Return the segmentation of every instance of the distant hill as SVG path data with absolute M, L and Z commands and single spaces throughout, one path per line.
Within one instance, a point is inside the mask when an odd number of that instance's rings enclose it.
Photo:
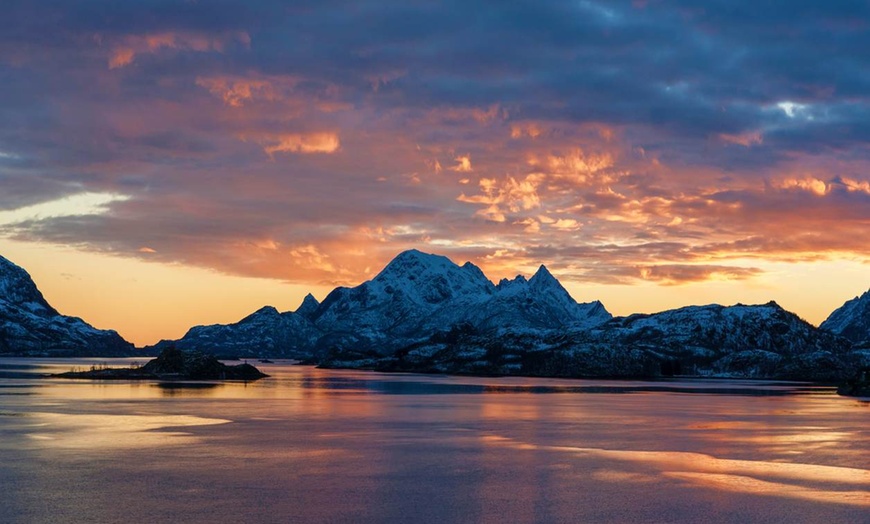
M 61 315 L 45 299 L 27 272 L 0 255 L 0 356 L 128 356 L 134 354 L 134 347 L 114 331 L 96 329 L 79 318 Z

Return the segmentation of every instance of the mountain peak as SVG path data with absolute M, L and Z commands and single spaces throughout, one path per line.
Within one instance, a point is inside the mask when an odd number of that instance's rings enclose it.
M 264 317 L 271 317 L 281 315 L 275 307 L 267 305 L 262 307 L 256 311 L 252 313 L 239 322 L 244 322 Z
M 409 249 L 398 254 L 393 261 L 433 261 L 439 259 L 445 259 L 446 257 L 439 255 L 429 253 L 425 253 L 417 249 Z
M 320 305 L 320 302 L 309 292 L 304 298 L 300 306 L 296 309 L 295 313 L 306 317 L 310 318 Z
M 392 260 L 387 265 L 375 278 L 375 280 L 379 279 L 387 275 L 398 274 L 416 273 L 426 269 L 435 268 L 442 269 L 458 267 L 446 257 L 439 255 L 424 253 L 416 249 L 412 249 L 401 252 Z
M 529 284 L 535 286 L 539 286 L 543 284 L 550 284 L 554 283 L 561 287 L 561 285 L 557 279 L 552 275 L 545 265 L 541 264 L 536 272 L 529 280 Z

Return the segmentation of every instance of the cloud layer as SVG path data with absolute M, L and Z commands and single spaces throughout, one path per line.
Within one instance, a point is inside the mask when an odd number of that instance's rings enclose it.
M 476 261 L 497 277 L 544 261 L 568 281 L 624 284 L 644 279 L 670 285 L 711 279 L 746 280 L 763 273 L 752 261 L 870 260 L 870 149 L 869 11 L 865 2 L 791 2 L 786 10 L 770 3 L 657 1 L 503 2 L 255 2 L 28 2 L 11 0 L 0 25 L 0 214 L 81 195 L 117 195 L 96 213 L 35 216 L 0 223 L 0 234 L 23 240 L 59 243 L 119 255 L 208 267 L 227 273 L 307 283 L 357 283 L 401 249 L 416 247 Z

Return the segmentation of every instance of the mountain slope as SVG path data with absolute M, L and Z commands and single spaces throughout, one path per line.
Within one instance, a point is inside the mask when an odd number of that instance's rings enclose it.
M 387 357 L 345 361 L 346 355 L 336 354 L 325 365 L 334 367 L 363 367 L 384 370 L 485 374 L 584 377 L 643 377 L 687 374 L 696 375 L 757 378 L 780 378 L 814 380 L 836 380 L 848 375 L 861 356 L 851 352 L 848 341 L 816 328 L 772 302 L 755 306 L 694 306 L 653 314 L 616 318 L 595 327 L 540 332 L 508 331 L 495 338 L 481 333 L 470 325 L 435 334 L 426 341 L 402 349 Z
M 176 341 L 163 340 L 154 346 L 147 348 L 149 352 L 161 351 L 169 346 L 173 346 L 179 349 L 203 351 L 226 358 L 283 358 L 306 359 L 312 356 L 316 342 L 321 334 L 305 315 L 293 312 L 279 313 L 273 306 L 266 306 L 233 324 L 223 325 L 194 326 L 180 339 Z
M 353 288 L 337 287 L 320 304 L 310 293 L 295 312 L 279 313 L 273 308 L 264 308 L 235 324 L 194 327 L 179 341 L 162 341 L 154 349 L 160 349 L 170 344 L 230 356 L 305 358 L 318 357 L 329 352 L 356 352 L 386 355 L 400 348 L 424 341 L 433 334 L 460 324 L 471 323 L 477 330 L 493 335 L 506 330 L 544 331 L 559 328 L 590 327 L 609 320 L 611 316 L 600 302 L 579 305 L 543 266 L 530 280 L 520 277 L 496 287 L 474 264 L 457 265 L 445 257 L 410 250 L 399 254 L 373 279 Z
M 489 300 L 466 313 L 467 321 L 479 329 L 501 331 L 508 330 L 517 331 L 522 329 L 543 330 L 562 328 L 593 327 L 613 318 L 599 301 L 581 304 L 576 302 L 553 275 L 542 265 L 528 281 L 522 276 L 518 276 L 512 280 L 503 279 L 496 287 L 496 291 Z
M 383 354 L 423 340 L 435 333 L 462 323 L 472 324 L 477 330 L 493 334 L 506 330 L 545 330 L 568 327 L 592 326 L 608 320 L 611 316 L 600 303 L 578 304 L 543 266 L 528 282 L 522 277 L 494 286 L 479 268 L 468 262 L 460 267 L 445 257 L 411 250 L 400 254 L 373 279 L 354 288 L 339 288 L 330 293 L 311 318 L 320 330 L 327 334 L 319 344 L 323 350 L 368 350 Z
M 842 336 L 863 347 L 870 347 L 870 289 L 862 295 L 846 302 L 843 306 L 837 309 L 821 324 L 820 328 Z
M 133 354 L 135 348 L 114 331 L 96 329 L 79 318 L 60 315 L 45 299 L 27 272 L 0 255 L 0 355 L 55 356 L 127 356 Z

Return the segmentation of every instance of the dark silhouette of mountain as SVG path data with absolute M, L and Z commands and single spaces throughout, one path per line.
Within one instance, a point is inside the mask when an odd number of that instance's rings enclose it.
M 27 272 L 0 255 L 0 355 L 33 356 L 128 356 L 134 354 L 134 347 L 114 331 L 96 329 L 79 318 L 61 315 L 47 302 Z

